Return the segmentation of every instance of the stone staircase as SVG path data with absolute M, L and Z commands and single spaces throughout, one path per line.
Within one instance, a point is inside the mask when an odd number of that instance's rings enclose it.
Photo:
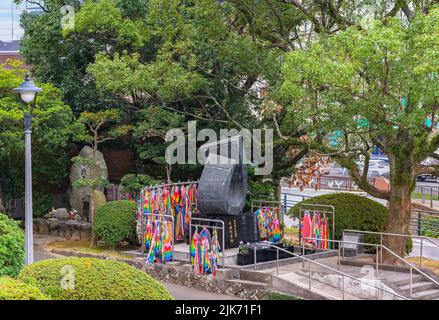
M 412 290 L 412 300 L 439 300 L 439 286 L 432 282 L 428 279 L 421 275 L 413 275 Z M 408 298 L 410 298 L 410 276 L 408 275 L 396 280 L 386 279 L 396 287 L 396 291 Z
M 246 288 L 251 289 L 268 290 L 271 285 L 271 276 L 268 274 L 257 272 L 253 272 L 245 270 L 240 270 L 233 278 L 228 280 L 229 282 L 242 284 Z

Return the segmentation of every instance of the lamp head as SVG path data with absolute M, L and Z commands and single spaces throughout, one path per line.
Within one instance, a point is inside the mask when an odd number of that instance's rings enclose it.
M 29 75 L 27 72 L 25 80 L 19 87 L 14 89 L 14 92 L 19 93 L 20 97 L 23 102 L 28 103 L 32 102 L 34 100 L 37 93 L 42 91 L 42 89 L 36 86 L 35 85 L 31 80 Z

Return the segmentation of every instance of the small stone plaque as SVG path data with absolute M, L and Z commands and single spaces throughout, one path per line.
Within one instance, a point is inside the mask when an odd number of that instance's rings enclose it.
M 352 243 L 343 243 L 341 247 L 345 252 L 348 251 L 352 254 L 362 254 L 364 251 L 363 245 L 359 244 L 360 243 L 364 243 L 364 235 L 362 234 L 344 234 L 343 237 L 342 241 L 354 242 Z

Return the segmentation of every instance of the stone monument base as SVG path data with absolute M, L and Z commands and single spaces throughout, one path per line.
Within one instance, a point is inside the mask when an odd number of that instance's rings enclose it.
M 88 222 L 80 221 L 65 220 L 47 219 L 37 218 L 39 219 L 34 219 L 33 224 L 34 234 L 52 235 L 62 237 L 67 240 L 78 241 L 91 241 L 92 229 L 92 224 Z

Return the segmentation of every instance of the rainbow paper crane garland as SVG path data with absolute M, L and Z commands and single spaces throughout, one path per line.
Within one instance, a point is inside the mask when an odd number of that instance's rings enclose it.
M 256 210 L 255 215 L 257 216 L 257 220 L 258 228 L 261 240 L 267 240 L 273 243 L 277 243 L 281 241 L 281 229 L 280 224 L 278 218 L 278 209 L 276 208 L 262 207 Z
M 202 275 L 209 274 L 216 276 L 218 268 L 219 258 L 219 251 L 221 250 L 216 230 L 214 229 L 213 238 L 205 226 L 199 234 L 198 227 L 195 231 L 191 240 L 190 249 L 191 263 L 193 267 L 194 273 Z
M 324 213 L 323 215 L 319 212 L 314 212 L 306 211 L 302 217 L 301 226 L 301 237 L 305 243 L 311 244 L 317 248 L 327 249 L 331 247 L 328 240 L 330 236 L 329 231 L 329 225 L 327 216 Z
M 139 240 L 143 238 L 142 231 L 142 219 L 149 219 L 156 220 L 160 218 L 160 215 L 169 215 L 175 218 L 175 238 L 179 241 L 184 239 L 187 234 L 188 226 L 193 212 L 197 210 L 196 204 L 197 202 L 197 185 L 195 184 L 167 186 L 152 189 L 146 189 L 142 191 L 138 204 L 138 218 L 137 229 Z
M 145 247 L 148 251 L 147 261 L 147 265 L 150 265 L 154 263 L 164 263 L 172 261 L 172 247 L 171 230 L 172 226 L 170 222 L 155 221 L 157 222 L 148 221 L 147 226 L 147 230 L 145 234 Z

